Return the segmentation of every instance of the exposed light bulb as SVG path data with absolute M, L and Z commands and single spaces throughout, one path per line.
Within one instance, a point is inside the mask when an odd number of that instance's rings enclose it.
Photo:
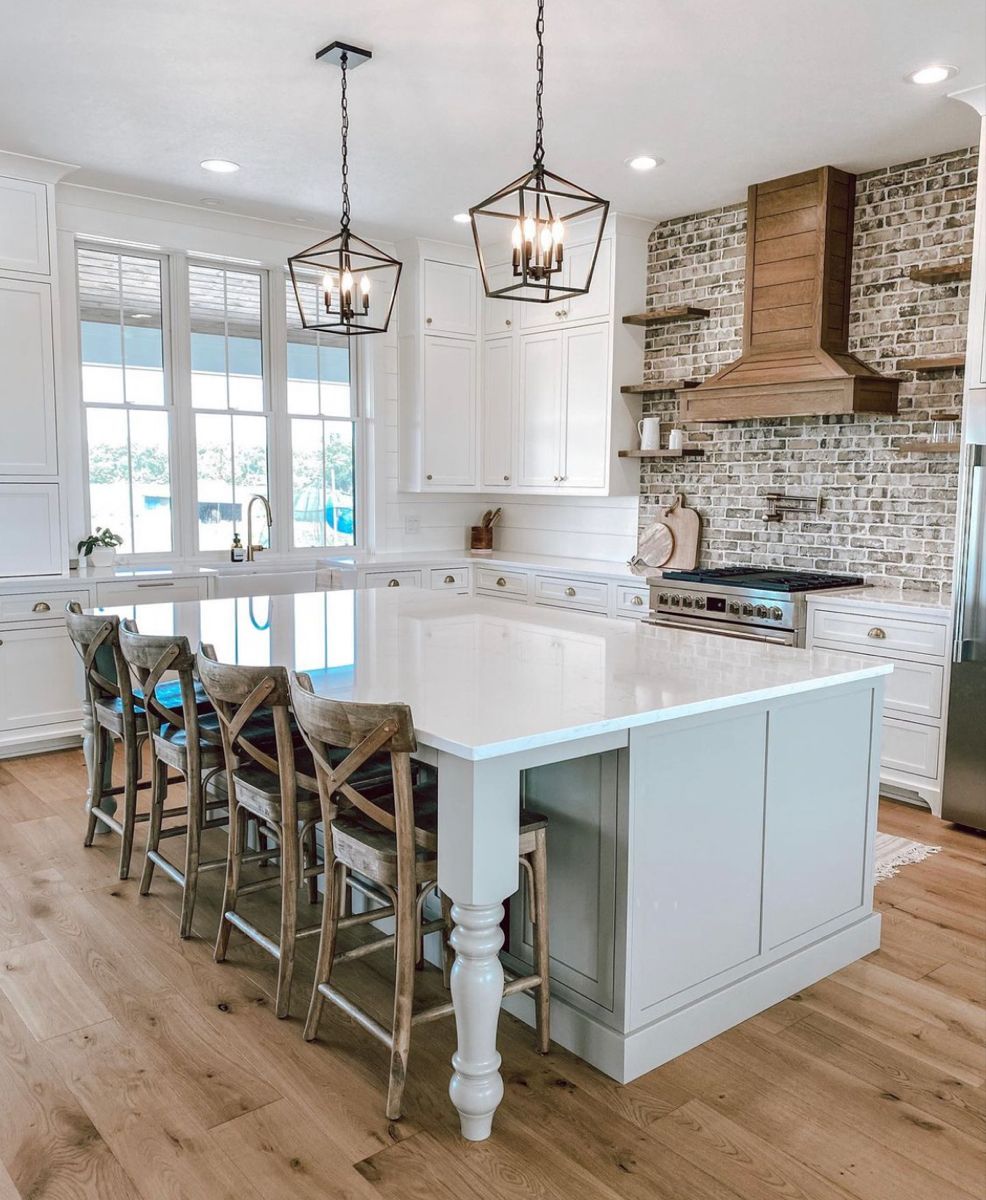
M 553 240 L 557 243 L 563 242 L 564 236 L 564 227 L 563 223 L 560 219 L 556 219 L 553 224 L 551 229 Z
M 515 223 L 512 232 L 512 246 L 516 249 L 520 249 L 522 242 L 522 232 L 520 223 L 519 221 Z
M 341 287 L 344 292 L 351 294 L 353 289 L 353 277 L 350 271 L 348 269 L 343 272 Z
M 546 224 L 541 228 L 540 239 L 541 247 L 545 254 L 550 253 L 553 243 L 552 229 Z
M 536 224 L 533 218 L 528 217 L 524 220 L 523 231 L 525 240 L 529 242 L 533 242 L 536 231 Z
M 364 273 L 361 277 L 360 286 L 362 294 L 365 295 L 369 293 L 370 287 L 370 283 L 369 276 Z

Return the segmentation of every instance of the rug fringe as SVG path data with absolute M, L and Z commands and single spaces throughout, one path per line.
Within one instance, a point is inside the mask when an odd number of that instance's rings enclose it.
M 941 847 L 914 842 L 909 843 L 894 851 L 886 861 L 882 862 L 877 861 L 875 865 L 874 882 L 881 882 L 896 876 L 901 866 L 908 865 L 921 862 L 931 855 L 941 851 Z

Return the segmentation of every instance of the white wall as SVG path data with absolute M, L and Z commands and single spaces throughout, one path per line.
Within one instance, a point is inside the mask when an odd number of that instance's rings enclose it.
M 79 416 L 77 314 L 72 243 L 77 236 L 120 241 L 166 250 L 222 256 L 268 267 L 284 267 L 289 255 L 331 233 L 305 225 L 291 225 L 62 183 L 57 190 L 57 224 L 62 247 L 62 320 L 66 335 L 62 376 L 63 454 L 66 462 L 81 465 L 81 437 Z M 366 548 L 378 551 L 464 549 L 468 544 L 468 526 L 478 522 L 484 511 L 500 502 L 496 497 L 419 495 L 398 492 L 398 345 L 396 313 L 388 334 L 356 339 L 367 404 Z M 623 561 L 636 548 L 637 498 L 515 497 L 505 502 L 496 538 L 497 550 Z M 69 481 L 69 512 L 77 515 L 68 532 L 72 543 L 85 532 L 81 470 L 74 470 Z M 407 529 L 416 519 L 417 531 Z

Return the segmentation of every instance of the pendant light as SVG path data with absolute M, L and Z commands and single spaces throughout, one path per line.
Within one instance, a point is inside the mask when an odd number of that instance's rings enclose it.
M 536 27 L 537 53 L 536 128 L 532 169 L 469 210 L 472 229 L 487 297 L 551 304 L 589 291 L 610 202 L 547 170 L 544 164 L 543 120 L 542 103 L 544 80 L 544 0 L 538 0 Z M 580 251 L 576 262 L 566 249 L 575 239 Z
M 339 66 L 341 70 L 341 159 L 342 205 L 339 233 L 289 258 L 288 263 L 303 328 L 345 336 L 386 332 L 392 314 L 402 267 L 402 263 L 352 232 L 348 178 L 348 146 L 349 124 L 347 87 L 348 71 L 371 59 L 371 52 L 336 41 L 321 50 L 314 57 Z

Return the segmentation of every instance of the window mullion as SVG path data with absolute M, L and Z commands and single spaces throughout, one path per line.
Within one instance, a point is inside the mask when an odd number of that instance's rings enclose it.
M 198 495 L 196 466 L 197 458 L 197 444 L 191 402 L 191 330 L 187 256 L 181 253 L 169 255 L 169 314 L 171 330 L 170 345 L 171 349 L 174 459 L 173 476 L 178 485 L 175 508 L 176 549 L 180 558 L 190 559 L 198 553 L 197 528 Z

